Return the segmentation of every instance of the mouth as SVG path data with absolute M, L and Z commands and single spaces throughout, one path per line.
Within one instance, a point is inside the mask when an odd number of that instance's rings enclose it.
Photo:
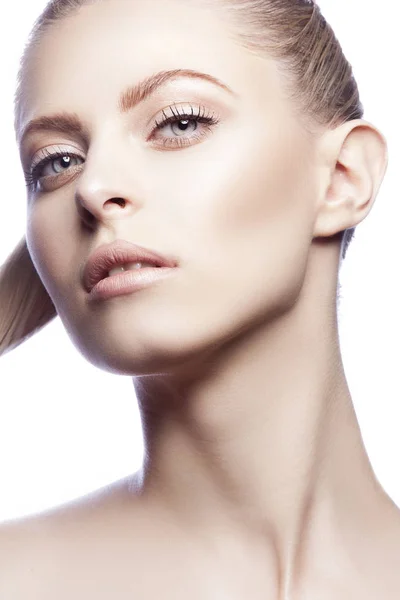
M 121 273 L 129 273 L 133 275 L 137 275 L 142 272 L 144 273 L 149 271 L 168 270 L 177 266 L 177 260 L 172 257 L 166 257 L 154 251 L 132 243 L 125 240 L 116 240 L 115 242 L 103 245 L 96 249 L 89 258 L 84 269 L 83 278 L 86 291 L 90 293 L 97 284 L 103 280 L 117 277 L 121 277 Z
M 96 283 L 89 293 L 89 301 L 100 300 L 106 300 L 114 297 L 133 293 L 143 289 L 164 279 L 177 269 L 169 267 L 159 267 L 151 266 L 142 268 L 122 269 L 107 276 Z

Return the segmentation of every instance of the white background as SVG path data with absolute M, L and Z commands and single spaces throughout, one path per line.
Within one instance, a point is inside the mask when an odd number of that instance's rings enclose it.
M 394 0 L 375 1 L 357 0 L 321 0 L 320 5 L 327 19 L 331 23 L 354 70 L 365 111 L 365 118 L 379 128 L 387 139 L 389 150 L 389 167 L 373 210 L 364 222 L 359 225 L 341 272 L 342 298 L 339 314 L 341 346 L 347 376 L 367 450 L 378 479 L 400 508 L 400 475 L 398 464 L 400 453 L 400 417 L 399 346 L 400 324 L 398 312 L 399 272 L 399 233 L 400 211 L 398 174 L 400 146 L 398 64 L 398 27 Z M 143 445 L 141 425 L 131 378 L 104 372 L 88 363 L 73 346 L 57 318 L 38 334 L 15 350 L 0 358 L 0 520 L 31 514 L 76 498 L 137 470 L 142 463 Z M 13 98 L 18 62 L 31 27 L 46 3 L 42 0 L 31 0 L 25 3 L 8 3 L 7 22 L 0 40 L 1 105 L 0 118 L 1 144 L 0 265 L 5 259 L 25 232 L 26 191 L 13 131 Z

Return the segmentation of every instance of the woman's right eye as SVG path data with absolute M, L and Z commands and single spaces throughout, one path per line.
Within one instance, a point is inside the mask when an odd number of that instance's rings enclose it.
M 72 166 L 77 166 L 72 163 L 73 159 L 80 159 L 81 163 L 85 160 L 77 154 L 66 151 L 50 152 L 47 151 L 47 156 L 35 164 L 30 171 L 24 173 L 27 187 L 35 187 L 38 182 L 44 177 L 54 178 L 65 172 Z M 56 170 L 51 173 L 46 173 L 45 170 L 49 164 L 52 168 L 57 164 L 61 165 L 61 170 Z

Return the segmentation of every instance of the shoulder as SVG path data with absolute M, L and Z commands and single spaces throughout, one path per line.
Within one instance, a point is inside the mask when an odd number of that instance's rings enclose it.
M 51 554 L 48 546 L 45 542 L 46 534 L 42 526 L 33 518 L 23 518 L 0 523 L 0 598 L 18 600 L 40 597 L 40 590 L 42 583 L 46 578 L 46 571 L 49 567 L 51 560 Z
M 56 590 L 63 578 L 61 574 L 75 563 L 79 566 L 82 562 L 79 558 L 81 541 L 99 539 L 106 536 L 106 525 L 119 511 L 120 507 L 134 496 L 134 478 L 130 476 L 76 499 L 40 513 L 6 521 L 0 522 L 0 600 L 25 600 L 54 598 L 50 590 Z

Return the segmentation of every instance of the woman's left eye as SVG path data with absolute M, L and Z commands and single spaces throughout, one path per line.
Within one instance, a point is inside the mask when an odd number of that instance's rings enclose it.
M 177 107 L 169 107 L 173 115 L 168 117 L 163 110 L 164 119 L 159 124 L 156 120 L 156 126 L 153 130 L 150 139 L 160 131 L 171 125 L 171 131 L 177 135 L 161 138 L 163 147 L 179 147 L 192 145 L 193 140 L 198 140 L 204 137 L 211 128 L 219 123 L 219 119 L 213 114 L 206 114 L 206 110 L 200 107 L 195 113 L 192 107 L 190 112 L 184 111 L 180 113 Z M 201 129 L 200 135 L 186 137 L 180 133 L 184 134 L 194 125 L 194 131 L 197 131 L 199 123 L 206 126 Z

